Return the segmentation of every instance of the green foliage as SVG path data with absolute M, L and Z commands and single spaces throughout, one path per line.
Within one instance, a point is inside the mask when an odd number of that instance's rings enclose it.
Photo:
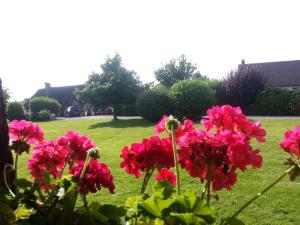
M 214 222 L 216 213 L 213 209 L 209 207 L 207 203 L 199 197 L 197 193 L 193 192 L 187 192 L 183 195 L 176 195 L 174 188 L 169 182 L 160 182 L 153 187 L 153 194 L 150 196 L 144 196 L 144 198 L 139 198 L 131 199 L 126 200 L 131 204 L 126 204 L 129 212 L 136 212 L 133 216 L 126 219 L 129 221 L 136 221 L 159 224 L 166 224 L 199 225 L 211 224 Z
M 15 120 L 20 120 L 25 118 L 25 115 L 23 105 L 21 103 L 14 101 L 16 102 L 12 102 L 8 103 L 7 110 L 7 116 L 8 120 L 13 121 L 11 120 L 17 119 Z
M 6 106 L 11 97 L 10 92 L 8 88 L 3 87 L 2 91 L 3 91 L 4 104 L 5 102 Z
M 0 202 L 0 220 L 1 224 L 6 225 L 16 225 L 16 217 L 13 210 L 10 207 L 10 206 L 4 203 Z
M 103 72 L 100 74 L 93 73 L 89 78 L 84 89 L 75 91 L 75 94 L 78 100 L 85 103 L 90 106 L 97 108 L 113 107 L 115 117 L 117 116 L 117 112 L 120 112 L 120 108 L 125 105 L 130 105 L 135 104 L 137 97 L 142 90 L 142 86 L 140 81 L 135 72 L 127 70 L 122 64 L 121 58 L 118 54 L 111 58 L 107 58 L 106 62 L 103 64 L 101 66 Z
M 290 101 L 292 100 L 294 95 L 293 92 L 285 89 L 275 88 L 267 88 L 266 90 L 257 95 L 255 103 L 253 106 L 252 110 L 255 114 L 262 115 L 288 115 L 290 114 L 289 105 Z
M 50 111 L 48 110 L 40 110 L 42 111 L 38 112 L 38 115 L 39 121 L 49 121 L 50 119 Z
M 173 59 L 171 60 L 160 68 L 155 71 L 154 73 L 157 81 L 161 84 L 167 87 L 170 87 L 178 81 L 182 80 L 186 80 L 194 78 L 206 79 L 206 77 L 201 75 L 197 68 L 197 65 L 194 64 L 185 57 L 185 55 L 181 55 L 178 59 Z
M 38 113 L 43 110 L 47 110 L 56 115 L 58 115 L 61 106 L 59 102 L 56 100 L 52 98 L 46 97 L 35 97 L 31 99 L 30 100 L 30 108 L 32 113 Z
M 223 81 L 217 86 L 216 91 L 217 104 L 221 105 L 228 104 L 234 106 L 239 106 L 244 109 L 255 102 L 255 98 L 260 92 L 264 90 L 266 82 L 266 80 L 262 72 L 258 69 L 245 66 L 235 71 L 231 71 Z
M 172 100 L 169 95 L 168 91 L 166 88 L 158 87 L 145 92 L 138 100 L 137 105 L 137 110 L 140 116 L 141 116 L 145 119 L 152 122 L 156 122 L 160 120 L 161 119 L 163 115 L 167 115 L 172 113 L 173 111 L 174 106 Z
M 214 91 L 207 83 L 197 79 L 192 80 L 188 80 L 180 81 L 172 86 L 170 95 L 173 100 L 175 104 L 175 113 L 177 117 L 181 118 L 185 117 L 193 119 L 198 119 L 200 116 L 205 114 L 207 109 L 211 107 L 215 102 Z
M 125 105 L 121 106 L 120 112 L 120 116 L 136 116 L 138 115 L 137 111 L 137 107 L 136 104 L 132 104 L 134 105 Z
M 296 115 L 300 115 L 300 91 L 295 91 L 294 94 L 289 103 L 289 109 L 290 113 Z

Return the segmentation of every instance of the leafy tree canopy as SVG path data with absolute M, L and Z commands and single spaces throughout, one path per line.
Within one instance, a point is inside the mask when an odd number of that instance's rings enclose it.
M 167 63 L 161 66 L 161 68 L 157 69 L 154 73 L 157 81 L 161 84 L 167 87 L 170 87 L 178 81 L 183 80 L 188 80 L 194 78 L 206 79 L 206 77 L 200 74 L 198 70 L 197 65 L 188 60 L 185 55 L 181 55 L 180 57 L 176 59 L 172 59 Z
M 117 118 L 118 112 L 122 105 L 126 105 L 135 104 L 137 97 L 142 89 L 142 84 L 138 77 L 134 71 L 127 70 L 122 64 L 122 60 L 120 55 L 116 54 L 113 58 L 108 57 L 105 62 L 105 63 L 101 65 L 102 70 L 102 74 L 94 73 L 90 75 L 85 87 L 83 90 L 76 90 L 75 93 L 76 97 L 81 101 L 95 108 L 104 107 L 113 107 L 114 111 L 114 117 Z

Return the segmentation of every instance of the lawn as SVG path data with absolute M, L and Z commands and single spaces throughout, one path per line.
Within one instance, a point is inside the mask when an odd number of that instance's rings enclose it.
M 135 177 L 127 175 L 119 166 L 121 160 L 119 156 L 123 146 L 131 144 L 132 142 L 139 141 L 144 137 L 148 137 L 153 134 L 153 125 L 143 120 L 136 119 L 113 121 L 109 119 L 97 119 L 93 120 L 69 120 L 65 121 L 61 120 L 39 123 L 46 133 L 46 139 L 53 139 L 65 133 L 69 130 L 73 130 L 87 135 L 96 142 L 97 146 L 101 149 L 101 161 L 106 162 L 110 168 L 113 174 L 116 187 L 116 194 L 112 195 L 105 190 L 99 192 L 90 197 L 90 199 L 97 200 L 102 203 L 107 202 L 122 204 L 127 197 L 138 194 L 141 186 L 142 179 L 138 180 Z M 263 144 L 256 143 L 256 147 L 259 147 L 264 158 L 264 164 L 263 168 L 255 170 L 251 169 L 245 173 L 240 173 L 238 177 L 238 181 L 231 192 L 225 191 L 218 192 L 220 199 L 218 203 L 214 202 L 213 206 L 218 209 L 222 217 L 231 215 L 233 211 L 279 176 L 286 168 L 283 163 L 287 155 L 280 149 L 278 144 L 282 138 L 285 130 L 290 128 L 294 128 L 300 121 L 295 119 L 287 120 L 273 120 L 265 119 L 261 121 L 264 127 L 267 131 L 267 142 Z M 259 199 L 238 217 L 247 223 L 245 224 L 266 225 L 300 225 L 300 179 L 292 183 L 286 177 L 282 182 Z M 188 177 L 184 171 L 181 170 L 183 189 L 203 189 L 198 180 Z M 26 162 L 30 155 L 22 155 L 19 164 L 19 177 L 29 177 Z

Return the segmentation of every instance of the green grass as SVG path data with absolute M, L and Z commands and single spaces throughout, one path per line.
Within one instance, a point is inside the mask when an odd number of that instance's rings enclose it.
M 126 174 L 119 166 L 121 160 L 119 156 L 123 146 L 128 145 L 145 137 L 148 137 L 153 134 L 153 125 L 143 120 L 126 120 L 112 121 L 108 119 L 99 119 L 95 120 L 78 120 L 58 121 L 39 123 L 45 132 L 47 139 L 53 139 L 65 133 L 69 130 L 73 130 L 87 135 L 96 142 L 97 146 L 101 149 L 101 161 L 107 163 L 113 174 L 116 187 L 116 194 L 111 195 L 105 189 L 89 197 L 90 200 L 95 200 L 101 202 L 123 204 L 127 197 L 138 194 L 140 189 L 142 180 Z M 267 142 L 263 144 L 256 143 L 255 146 L 259 148 L 264 158 L 264 163 L 263 168 L 255 170 L 251 169 L 244 173 L 239 173 L 238 181 L 231 192 L 227 191 L 223 191 L 219 192 L 220 199 L 218 203 L 214 202 L 213 206 L 218 209 L 220 216 L 225 217 L 230 215 L 251 197 L 266 186 L 280 175 L 286 168 L 283 163 L 287 156 L 279 147 L 279 143 L 282 138 L 285 130 L 293 128 L 298 124 L 300 124 L 300 120 L 268 120 L 266 119 L 261 121 L 264 127 L 267 131 Z M 259 199 L 239 216 L 246 224 L 269 225 L 300 225 L 300 186 L 299 179 L 295 182 L 290 182 L 287 177 L 285 179 Z M 184 171 L 181 170 L 183 189 L 202 189 L 201 185 L 197 179 L 190 178 Z M 30 177 L 25 163 L 30 155 L 22 155 L 19 164 L 19 177 Z

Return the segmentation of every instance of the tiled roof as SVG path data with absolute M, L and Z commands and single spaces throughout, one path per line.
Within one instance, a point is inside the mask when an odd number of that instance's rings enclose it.
M 294 60 L 292 61 L 287 61 L 267 62 L 261 63 L 241 64 L 240 63 L 239 68 L 244 65 L 246 66 L 260 68 L 267 80 L 267 85 L 270 86 L 279 87 L 296 86 L 300 86 L 300 60 Z

